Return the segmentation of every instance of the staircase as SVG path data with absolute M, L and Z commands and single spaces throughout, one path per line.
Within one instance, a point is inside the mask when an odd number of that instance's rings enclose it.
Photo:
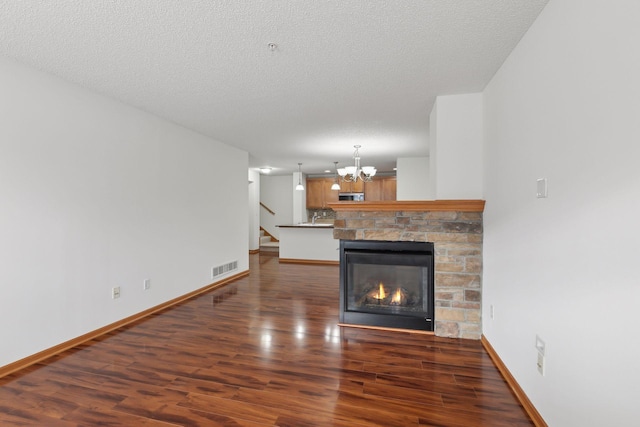
M 274 253 L 274 255 L 279 253 L 279 241 L 272 236 L 261 227 L 260 230 L 260 251 L 261 253 L 265 252 Z

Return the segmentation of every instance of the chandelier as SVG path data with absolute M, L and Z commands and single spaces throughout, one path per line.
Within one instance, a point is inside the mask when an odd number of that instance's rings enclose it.
M 360 160 L 359 149 L 362 145 L 354 145 L 355 150 L 353 155 L 354 161 L 354 166 L 349 166 L 342 168 L 337 169 L 337 172 L 340 176 L 343 182 L 355 182 L 359 179 L 365 182 L 370 182 L 377 172 L 374 166 L 368 166 L 360 167 Z

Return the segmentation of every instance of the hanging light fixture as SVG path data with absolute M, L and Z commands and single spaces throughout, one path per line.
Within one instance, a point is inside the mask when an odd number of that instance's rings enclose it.
M 298 163 L 299 169 L 299 181 L 295 188 L 295 190 L 300 191 L 304 191 L 304 187 L 301 182 L 301 175 L 302 177 L 301 171 L 301 167 L 302 163 Z
M 360 145 L 354 145 L 355 150 L 353 155 L 354 161 L 354 166 L 348 166 L 344 168 L 337 169 L 337 172 L 340 176 L 344 182 L 355 182 L 359 179 L 365 182 L 370 182 L 377 172 L 375 167 L 371 166 L 360 167 L 360 158 L 359 151 Z
M 338 173 L 337 166 L 338 162 L 333 162 L 334 164 L 335 177 L 334 182 L 331 187 L 331 190 L 335 190 L 338 191 L 341 189 L 338 180 Z

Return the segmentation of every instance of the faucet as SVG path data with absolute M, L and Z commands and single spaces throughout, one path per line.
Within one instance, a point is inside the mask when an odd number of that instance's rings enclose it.
M 312 218 L 312 225 L 315 225 L 315 222 L 318 217 L 319 219 L 319 216 L 317 212 L 315 213 L 314 214 Z

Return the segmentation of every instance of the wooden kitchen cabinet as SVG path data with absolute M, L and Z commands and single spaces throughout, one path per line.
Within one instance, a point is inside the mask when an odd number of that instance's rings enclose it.
M 306 181 L 306 205 L 307 209 L 326 209 L 329 203 L 338 202 L 338 195 L 339 191 L 331 190 L 331 187 L 334 182 L 334 178 L 308 178 Z
M 323 181 L 319 179 L 306 179 L 306 205 L 308 209 L 315 208 L 322 208 L 324 203 L 322 188 Z
M 382 180 L 382 200 L 396 200 L 397 180 L 395 176 L 393 177 L 384 177 Z
M 365 201 L 375 201 L 396 200 L 396 176 L 382 176 L 380 177 L 374 177 L 372 181 L 364 184 Z
M 365 184 L 362 180 L 358 180 L 355 182 L 342 182 L 340 179 L 339 183 L 341 188 L 340 191 L 342 193 L 360 193 L 365 192 Z
M 319 178 L 308 178 L 306 181 L 306 205 L 307 209 L 327 209 L 329 203 L 337 202 L 339 193 L 364 193 L 365 201 L 373 201 L 396 200 L 396 176 L 382 176 L 378 177 L 374 177 L 372 182 L 364 182 L 360 180 L 351 183 L 339 181 L 341 187 L 340 191 L 330 189 L 335 180 L 333 177 Z

